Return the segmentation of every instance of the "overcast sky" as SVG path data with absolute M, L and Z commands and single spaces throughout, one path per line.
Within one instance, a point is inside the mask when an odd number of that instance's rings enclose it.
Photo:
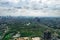
M 0 16 L 34 16 L 47 17 L 60 17 L 60 0 L 0 0 Z

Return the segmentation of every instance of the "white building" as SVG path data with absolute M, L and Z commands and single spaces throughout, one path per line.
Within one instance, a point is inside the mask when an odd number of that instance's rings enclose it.
M 36 37 L 32 38 L 32 40 L 41 40 L 41 38 L 39 37 Z

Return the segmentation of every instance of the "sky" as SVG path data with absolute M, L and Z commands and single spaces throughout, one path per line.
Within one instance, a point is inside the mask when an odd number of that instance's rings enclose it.
M 0 0 L 0 16 L 32 16 L 37 17 L 35 16 L 44 17 L 60 17 L 60 0 Z

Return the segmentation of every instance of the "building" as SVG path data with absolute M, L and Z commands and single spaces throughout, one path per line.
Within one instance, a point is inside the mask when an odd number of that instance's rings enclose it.
M 26 40 L 29 40 L 31 38 L 27 37 L 22 37 Z
M 41 38 L 39 37 L 36 37 L 32 38 L 32 40 L 41 40 Z
M 12 39 L 14 40 L 29 40 L 29 37 L 16 37 L 14 38 Z
M 39 37 L 32 37 L 34 38 L 28 37 L 20 37 L 20 34 L 18 33 L 15 35 L 14 35 L 12 39 L 9 40 L 41 40 L 41 38 Z

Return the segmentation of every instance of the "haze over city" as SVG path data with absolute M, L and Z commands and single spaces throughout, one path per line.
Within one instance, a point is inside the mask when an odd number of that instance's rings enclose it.
M 60 40 L 60 0 L 0 0 L 0 40 Z

